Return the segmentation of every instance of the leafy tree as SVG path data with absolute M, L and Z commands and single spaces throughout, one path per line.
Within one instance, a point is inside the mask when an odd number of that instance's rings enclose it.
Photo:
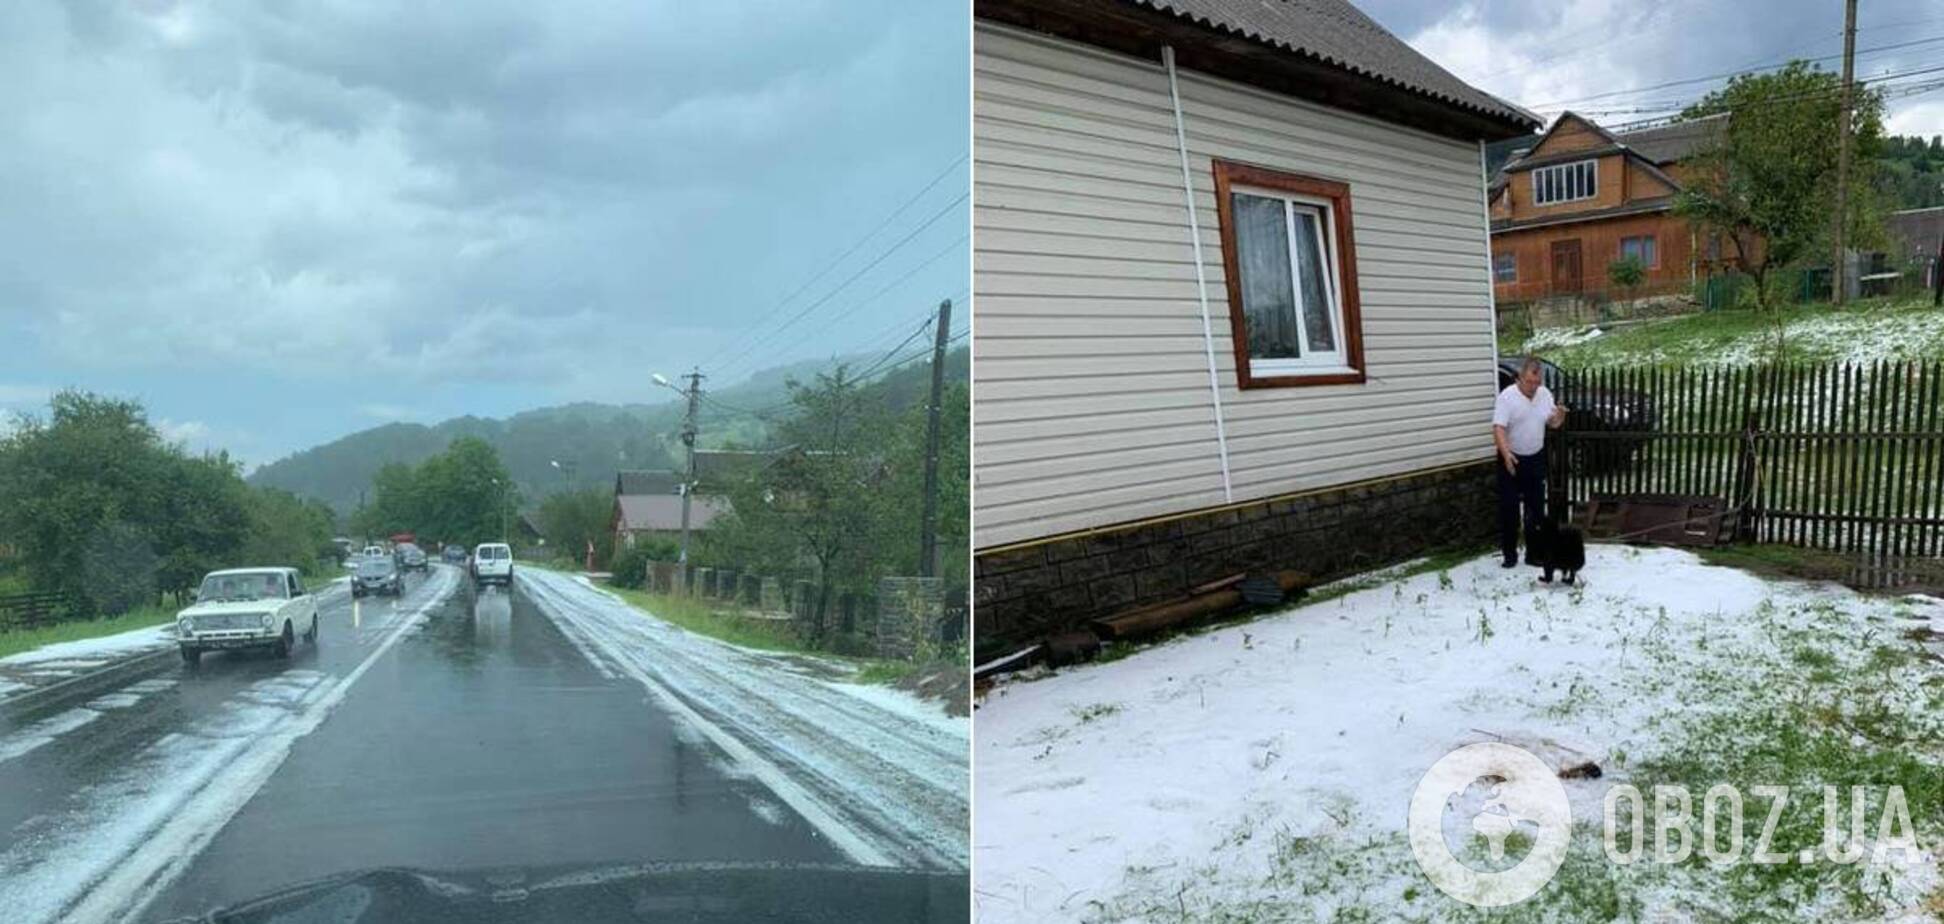
M 541 501 L 537 514 L 538 524 L 550 545 L 577 562 L 582 560 L 588 543 L 593 543 L 595 562 L 609 562 L 614 552 L 614 539 L 611 527 L 614 500 L 611 489 L 602 487 L 551 495 Z
M 15 547 L 30 583 L 38 589 L 65 592 L 97 611 L 114 609 L 127 599 L 126 585 L 154 587 L 153 528 L 168 490 L 170 451 L 147 421 L 140 404 L 67 390 L 52 398 L 48 420 L 23 416 L 0 448 L 0 530 Z M 123 560 L 115 554 L 117 547 L 139 547 L 146 552 Z M 147 573 L 126 576 L 116 571 L 120 567 L 139 567 Z
M 0 441 L 0 535 L 15 547 L 21 569 L 35 589 L 66 593 L 79 602 L 84 614 L 119 612 L 165 593 L 183 595 L 209 570 L 255 564 L 315 567 L 317 553 L 329 544 L 331 523 L 327 510 L 284 493 L 252 491 L 241 478 L 237 465 L 223 453 L 192 456 L 159 438 L 140 403 L 67 390 L 52 398 L 48 419 L 23 417 L 14 432 Z
M 728 560 L 781 576 L 803 575 L 817 585 L 817 595 L 806 634 L 812 644 L 822 644 L 828 636 L 830 603 L 837 593 L 867 590 L 876 575 L 875 520 L 880 508 L 872 499 L 883 480 L 882 446 L 888 417 L 881 402 L 867 402 L 846 366 L 840 365 L 806 385 L 793 379 L 788 383 L 795 415 L 779 425 L 779 433 L 789 447 L 761 471 L 751 472 L 730 490 L 734 513 L 713 522 L 708 532 L 712 556 L 732 556 Z
M 308 574 L 322 574 L 324 563 L 334 561 L 337 551 L 332 541 L 332 521 L 327 507 L 275 488 L 256 488 L 249 491 L 245 505 L 250 523 L 249 537 L 243 546 L 242 559 L 253 563 L 299 567 Z
M 1646 269 L 1638 257 L 1628 255 L 1612 261 L 1607 268 L 1609 282 L 1624 293 L 1631 291 L 1643 281 Z
M 519 493 L 491 444 L 474 436 L 454 439 L 446 450 L 411 466 L 396 462 L 380 468 L 374 477 L 367 503 L 352 515 L 353 530 L 371 538 L 408 531 L 430 542 L 450 542 L 469 546 L 502 538 L 502 523 L 510 524 L 517 508 Z
M 1917 136 L 1898 136 L 1887 138 L 1878 165 L 1879 189 L 1891 209 L 1911 209 L 1944 206 L 1944 136 L 1934 136 L 1927 140 Z
M 1738 76 L 1682 113 L 1682 120 L 1729 112 L 1728 128 L 1692 159 L 1684 188 L 1677 198 L 1675 210 L 1700 228 L 1723 235 L 1754 279 L 1757 307 L 1771 307 L 1771 270 L 1826 259 L 1834 228 L 1841 87 L 1840 77 L 1799 60 L 1771 73 Z M 1845 220 L 1846 240 L 1863 247 L 1882 237 L 1879 196 L 1873 192 L 1873 172 L 1882 144 L 1882 101 L 1880 93 L 1859 87 L 1854 94 L 1850 196 Z
M 881 567 L 884 574 L 919 574 L 919 512 L 924 504 L 924 459 L 927 448 L 928 411 L 922 402 L 903 411 L 889 427 L 885 445 L 885 471 L 881 489 L 875 493 L 877 537 L 874 544 L 882 557 Z M 941 397 L 939 460 L 938 464 L 937 573 L 947 588 L 967 587 L 969 551 L 970 449 L 969 390 L 964 383 L 949 385 Z
M 248 564 L 303 566 L 299 559 L 239 557 L 255 530 L 279 528 L 279 524 L 253 516 L 250 505 L 252 491 L 241 481 L 239 467 L 223 453 L 175 459 L 154 531 L 155 546 L 161 554 L 156 579 L 157 588 L 180 599 L 193 590 L 208 571 Z

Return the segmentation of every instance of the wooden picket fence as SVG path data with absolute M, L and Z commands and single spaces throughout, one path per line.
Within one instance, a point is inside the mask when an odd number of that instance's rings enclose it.
M 1619 367 L 1569 371 L 1557 397 L 1574 411 L 1549 447 L 1554 499 L 1580 504 L 1597 494 L 1663 493 L 1716 496 L 1738 513 L 1737 538 L 1851 553 L 1876 564 L 1944 557 L 1944 362 L 1878 362 L 1717 368 Z
M 74 608 L 71 600 L 66 594 L 57 592 L 20 592 L 0 595 L 0 631 L 6 631 L 39 628 L 58 622 L 69 615 Z

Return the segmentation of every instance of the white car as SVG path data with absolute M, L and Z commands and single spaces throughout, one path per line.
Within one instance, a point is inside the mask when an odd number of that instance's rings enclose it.
M 316 596 L 308 592 L 297 569 L 285 567 L 259 567 L 216 571 L 206 575 L 198 591 L 195 604 L 179 612 L 176 621 L 180 651 L 186 663 L 196 664 L 205 650 L 263 647 L 272 649 L 278 657 L 287 657 L 300 630 L 305 641 L 315 643 L 319 632 Z
M 471 571 L 475 588 L 494 583 L 510 588 L 513 578 L 512 552 L 506 543 L 482 543 L 475 548 L 472 558 Z

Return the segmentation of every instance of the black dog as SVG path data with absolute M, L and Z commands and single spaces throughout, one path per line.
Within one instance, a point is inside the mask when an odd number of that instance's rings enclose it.
M 1581 531 L 1571 525 L 1563 525 L 1549 517 L 1541 521 L 1536 530 L 1527 532 L 1527 563 L 1543 568 L 1541 583 L 1551 583 L 1555 569 L 1561 571 L 1564 585 L 1574 585 L 1578 573 L 1585 565 L 1584 539 Z

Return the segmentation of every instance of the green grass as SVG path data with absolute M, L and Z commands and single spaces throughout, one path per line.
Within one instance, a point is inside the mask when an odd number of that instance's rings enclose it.
M 1541 330 L 1530 339 L 1519 331 L 1508 331 L 1500 337 L 1501 354 L 1511 355 L 1530 351 L 1570 369 L 1645 364 L 1728 366 L 1759 364 L 1770 358 L 1776 324 L 1767 312 L 1745 309 L 1707 312 L 1607 329 L 1600 337 L 1568 345 L 1558 345 L 1559 330 Z M 1795 362 L 1890 360 L 1934 360 L 1944 355 L 1944 312 L 1930 307 L 1928 299 L 1874 300 L 1853 303 L 1840 311 L 1823 304 L 1792 305 L 1779 309 L 1785 328 L 1785 360 Z
M 605 590 L 615 594 L 637 608 L 646 610 L 655 616 L 692 632 L 745 647 L 768 651 L 799 653 L 813 653 L 813 649 L 800 639 L 781 621 L 769 626 L 766 621 L 737 617 L 734 610 L 716 606 L 710 602 L 689 597 L 680 597 L 604 585 Z
M 718 606 L 709 601 L 603 585 L 603 589 L 618 596 L 635 607 L 694 633 L 751 649 L 792 654 L 813 654 L 820 658 L 850 664 L 856 673 L 844 679 L 851 683 L 886 685 L 895 685 L 931 666 L 917 661 L 889 660 L 838 654 L 810 646 L 780 621 L 762 620 L 736 616 L 734 609 Z M 962 648 L 957 661 L 964 661 Z
M 173 607 L 152 606 L 132 610 L 119 616 L 103 619 L 60 623 L 46 627 L 0 633 L 0 657 L 16 654 L 50 644 L 102 637 L 165 623 L 172 619 L 176 611 Z

